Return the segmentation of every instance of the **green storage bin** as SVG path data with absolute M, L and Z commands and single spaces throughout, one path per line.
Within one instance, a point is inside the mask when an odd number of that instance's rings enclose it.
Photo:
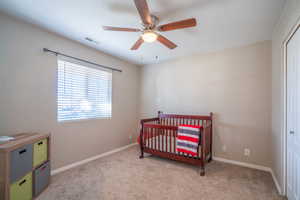
M 31 172 L 25 176 L 11 185 L 10 188 L 10 200 L 32 200 L 32 174 Z
M 34 144 L 33 155 L 33 166 L 36 167 L 40 165 L 46 161 L 47 161 L 48 151 L 48 143 L 47 139 L 46 139 L 39 141 Z

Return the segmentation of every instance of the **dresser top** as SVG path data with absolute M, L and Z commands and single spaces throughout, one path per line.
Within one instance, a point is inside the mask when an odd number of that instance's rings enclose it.
M 39 140 L 49 137 L 50 137 L 50 134 L 32 133 L 21 133 L 19 134 L 11 136 L 15 138 L 14 139 L 10 141 L 0 144 L 0 152 L 6 151 L 4 152 L 11 151 L 27 144 L 30 144 L 38 141 Z

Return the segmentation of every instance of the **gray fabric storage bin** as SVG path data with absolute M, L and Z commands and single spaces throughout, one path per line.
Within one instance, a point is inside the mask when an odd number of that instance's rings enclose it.
M 21 178 L 31 171 L 33 167 L 33 148 L 32 144 L 28 144 L 11 152 L 10 155 L 10 167 L 11 165 L 10 172 L 10 183 L 13 183 Z
M 47 162 L 41 166 L 34 171 L 34 195 L 35 197 L 41 193 L 48 185 L 50 180 L 50 164 L 51 163 Z

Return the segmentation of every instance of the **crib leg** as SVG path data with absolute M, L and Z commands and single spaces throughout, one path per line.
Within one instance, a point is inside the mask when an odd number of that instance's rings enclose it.
M 200 168 L 200 176 L 205 176 L 205 169 L 204 165 L 201 165 Z
M 212 153 L 211 153 L 209 158 L 208 161 L 209 162 L 213 161 L 212 160 Z
M 142 159 L 144 158 L 144 153 L 142 149 L 141 150 L 141 154 L 139 158 Z

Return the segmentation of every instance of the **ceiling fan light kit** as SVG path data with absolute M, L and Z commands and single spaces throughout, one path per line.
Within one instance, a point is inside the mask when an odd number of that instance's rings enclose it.
M 135 43 L 131 48 L 131 50 L 137 50 L 141 45 L 144 42 L 150 43 L 156 41 L 156 40 L 164 45 L 170 49 L 173 49 L 177 47 L 177 45 L 163 36 L 154 31 L 158 31 L 163 32 L 173 30 L 187 28 L 196 26 L 196 19 L 194 18 L 178 21 L 162 25 L 161 25 L 157 27 L 158 21 L 159 23 L 158 17 L 151 15 L 147 4 L 146 0 L 134 0 L 135 5 L 137 9 L 142 21 L 143 28 L 142 30 L 134 28 L 127 28 L 107 26 L 103 26 L 103 29 L 107 31 L 115 31 L 138 32 L 142 32 L 141 36 Z
M 152 31 L 145 31 L 142 36 L 143 41 L 149 43 L 151 43 L 157 40 L 158 35 L 156 33 Z

